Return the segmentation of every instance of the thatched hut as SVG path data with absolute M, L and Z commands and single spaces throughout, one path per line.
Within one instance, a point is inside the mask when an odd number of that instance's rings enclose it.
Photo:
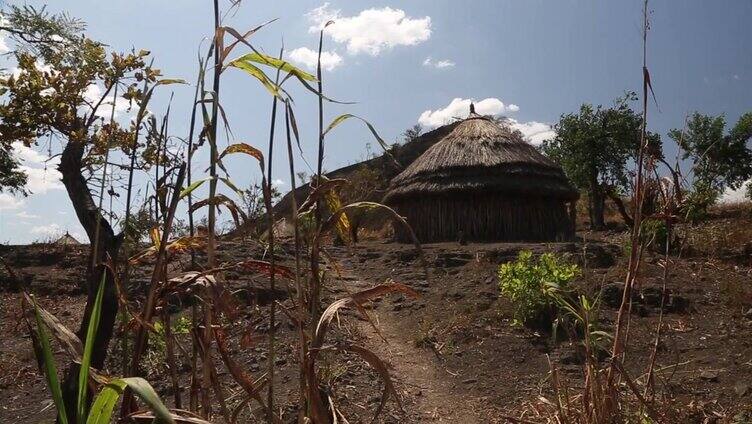
M 53 243 L 56 245 L 80 245 L 81 243 L 67 232 Z
M 405 217 L 421 242 L 456 241 L 559 241 L 572 239 L 574 235 L 573 210 L 579 195 L 559 167 L 523 139 L 519 133 L 476 113 L 471 104 L 470 115 L 440 141 L 432 146 L 391 182 L 383 201 Z M 397 240 L 408 241 L 408 235 L 399 227 L 395 227 Z

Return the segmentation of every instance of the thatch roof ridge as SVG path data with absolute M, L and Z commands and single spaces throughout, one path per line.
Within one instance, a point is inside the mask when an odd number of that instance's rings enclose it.
M 455 128 L 460 122 L 453 122 L 424 133 L 412 140 L 398 147 L 397 151 L 393 153 L 398 162 L 404 167 L 408 166 L 429 148 L 440 140 Z M 329 178 L 347 178 L 354 172 L 364 166 L 380 171 L 385 181 L 389 181 L 404 169 L 396 167 L 385 153 L 376 157 L 339 168 L 325 174 Z M 309 183 L 297 187 L 294 193 L 291 191 L 285 194 L 273 208 L 275 215 L 280 216 L 289 214 L 293 195 L 300 205 L 308 195 L 310 190 Z M 378 201 L 382 195 L 378 194 L 378 198 L 368 200 Z
M 392 181 L 384 201 L 389 202 L 408 196 L 426 194 L 447 194 L 464 191 L 492 191 L 531 196 L 547 196 L 572 200 L 579 195 L 558 166 L 508 127 L 497 124 L 490 119 L 472 112 L 469 116 L 458 124 L 452 132 L 431 147 Z

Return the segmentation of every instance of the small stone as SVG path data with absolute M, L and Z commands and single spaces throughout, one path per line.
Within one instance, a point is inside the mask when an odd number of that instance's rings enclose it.
M 477 382 L 477 378 L 469 378 L 465 380 L 463 380 L 463 384 L 471 384 Z
M 742 397 L 746 395 L 749 391 L 749 385 L 746 383 L 739 381 L 735 383 L 734 388 L 735 393 L 740 397 Z
M 706 370 L 701 372 L 700 377 L 702 379 L 708 381 L 714 382 L 718 381 L 718 374 L 716 371 L 710 370 Z

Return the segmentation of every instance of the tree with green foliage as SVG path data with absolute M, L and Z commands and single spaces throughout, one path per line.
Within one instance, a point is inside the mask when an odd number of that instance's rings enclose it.
M 54 46 L 72 39 L 74 34 L 83 28 L 83 23 L 64 14 L 49 14 L 44 7 L 38 10 L 33 6 L 26 5 L 20 6 L 11 5 L 6 13 L 0 13 L 0 35 L 8 34 L 10 39 L 21 49 L 38 54 L 42 52 L 49 53 Z M 5 191 L 24 195 L 28 194 L 24 188 L 27 182 L 27 176 L 20 167 L 20 163 L 14 156 L 13 149 L 8 144 L 0 144 L 0 192 Z M 0 85 L 0 97 L 8 91 Z
M 11 193 L 26 194 L 24 187 L 27 182 L 27 175 L 21 170 L 19 161 L 14 156 L 12 147 L 0 145 L 0 192 L 7 191 L 11 192 Z
M 542 151 L 562 167 L 566 174 L 576 187 L 587 193 L 589 216 L 592 230 L 600 230 L 605 228 L 604 212 L 606 198 L 612 199 L 629 226 L 632 221 L 620 197 L 630 190 L 630 173 L 628 165 L 636 159 L 641 137 L 641 116 L 630 107 L 630 103 L 638 98 L 635 93 L 630 92 L 616 99 L 612 107 L 606 108 L 600 105 L 583 104 L 578 112 L 561 115 L 559 123 L 555 125 L 556 137 L 543 142 Z M 648 133 L 648 140 L 651 153 L 660 158 L 661 144 L 659 135 Z
M 692 160 L 692 186 L 685 209 L 690 216 L 702 216 L 726 188 L 739 189 L 752 175 L 752 151 L 748 145 L 752 139 L 752 111 L 741 116 L 734 127 L 725 135 L 726 120 L 724 115 L 714 116 L 705 115 L 695 112 L 687 120 L 685 129 L 672 129 L 668 134 L 682 148 L 682 160 Z
M 104 45 L 88 38 L 82 33 L 83 23 L 63 15 L 49 13 L 29 7 L 11 7 L 4 13 L 7 23 L 0 29 L 11 34 L 17 46 L 12 53 L 19 69 L 13 74 L 0 79 L 0 151 L 10 152 L 12 143 L 20 142 L 29 147 L 34 146 L 41 137 L 60 141 L 62 151 L 58 168 L 75 212 L 90 241 L 90 249 L 87 273 L 87 306 L 77 335 L 85 342 L 93 305 L 102 275 L 106 273 L 100 324 L 96 333 L 91 365 L 99 370 L 103 367 L 118 308 L 114 276 L 104 264 L 109 260 L 116 268 L 120 249 L 124 238 L 123 233 L 117 233 L 96 202 L 90 182 L 102 168 L 109 150 L 127 155 L 134 149 L 142 148 L 135 136 L 142 119 L 125 127 L 109 119 L 115 102 L 130 102 L 143 118 L 149 95 L 136 86 L 145 80 L 157 85 L 160 72 L 145 63 L 148 51 L 121 54 L 114 52 L 108 54 Z M 64 396 L 69 413 L 75 411 L 78 365 L 74 363 L 69 368 L 64 386 Z M 124 94 L 115 98 L 117 91 Z

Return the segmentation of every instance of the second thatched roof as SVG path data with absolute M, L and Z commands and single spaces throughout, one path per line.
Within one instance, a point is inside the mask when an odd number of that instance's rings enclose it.
M 475 113 L 471 104 L 471 114 L 440 141 L 432 146 L 406 169 L 393 179 L 384 199 L 384 203 L 394 203 L 414 196 L 466 194 L 476 192 L 487 194 L 495 193 L 521 197 L 555 198 L 564 201 L 576 200 L 580 195 L 566 177 L 561 168 L 520 137 L 519 133 L 499 124 L 488 118 Z

